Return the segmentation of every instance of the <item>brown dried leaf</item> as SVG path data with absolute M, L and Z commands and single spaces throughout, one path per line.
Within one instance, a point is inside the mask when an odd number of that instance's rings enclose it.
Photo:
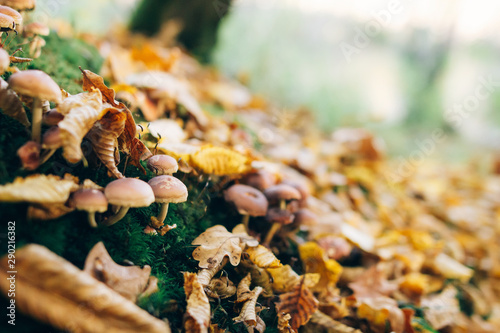
M 13 183 L 0 186 L 0 201 L 7 202 L 26 202 L 47 204 L 52 203 L 63 203 L 67 201 L 71 192 L 78 190 L 78 186 L 72 179 L 61 179 L 60 177 L 52 175 L 34 175 L 24 178 L 17 177 Z
M 268 297 L 273 296 L 272 280 L 270 275 L 265 269 L 261 268 L 254 264 L 248 259 L 242 259 L 239 264 L 236 268 L 236 270 L 239 274 L 244 275 L 250 273 L 251 275 L 251 280 L 255 285 L 263 287 L 264 291 L 263 296 Z
M 184 326 L 186 333 L 198 333 L 207 332 L 210 321 L 210 306 L 208 298 L 205 293 L 202 286 L 199 282 L 196 274 L 194 273 L 184 272 L 184 287 L 187 301 L 186 318 Z
M 80 66 L 80 69 L 83 75 L 83 83 L 82 87 L 84 91 L 91 92 L 97 89 L 102 93 L 102 101 L 111 105 L 117 108 L 122 108 L 122 104 L 115 100 L 115 94 L 114 90 L 107 87 L 104 82 L 103 78 L 96 74 L 88 70 L 83 70 Z
M 262 292 L 264 288 L 257 286 L 252 291 L 248 300 L 244 303 L 241 311 L 239 315 L 232 319 L 236 322 L 244 322 L 247 326 L 251 327 L 255 327 L 257 324 L 257 316 L 255 307 L 258 297 Z
M 239 264 L 243 250 L 248 246 L 257 246 L 259 242 L 247 234 L 244 229 L 244 226 L 240 224 L 235 227 L 232 233 L 228 232 L 224 226 L 217 225 L 208 229 L 195 239 L 192 243 L 192 245 L 199 245 L 193 252 L 193 259 L 200 261 L 199 267 L 204 268 L 212 268 L 220 265 L 224 257 L 228 256 L 230 262 L 233 266 L 237 266 Z
M 154 317 L 100 282 L 81 271 L 70 263 L 42 246 L 31 244 L 16 251 L 16 307 L 24 313 L 64 331 L 88 333 L 99 332 L 122 333 L 142 332 L 147 333 L 170 333 L 169 324 Z M 8 257 L 4 256 L 0 262 L 0 288 L 6 296 L 10 287 L 8 271 Z
M 75 209 L 70 207 L 69 207 L 62 203 L 58 203 L 44 204 L 34 203 L 29 206 L 27 214 L 28 219 L 41 220 L 51 220 L 56 219 L 69 213 Z
M 287 293 L 280 295 L 280 301 L 276 305 L 276 309 L 279 318 L 283 318 L 286 314 L 290 314 L 291 318 L 289 322 L 292 329 L 296 331 L 300 327 L 306 324 L 318 308 L 319 303 L 311 292 L 305 285 L 305 278 L 302 278 L 301 282 L 295 286 L 293 290 Z
M 115 151 L 117 148 L 117 139 L 121 134 L 125 128 L 126 114 L 120 110 L 115 108 L 107 108 L 104 116 L 94 124 L 92 128 L 88 133 L 86 137 L 90 142 L 94 151 L 97 156 L 113 175 L 115 178 L 122 178 L 124 177 L 118 169 L 116 165 L 115 155 Z
M 101 94 L 97 89 L 90 93 L 83 93 L 72 96 L 64 100 L 63 105 L 61 109 L 68 110 L 63 120 L 58 123 L 60 131 L 61 141 L 63 144 L 63 156 L 69 163 L 76 163 L 82 159 L 83 155 L 81 148 L 81 143 L 84 137 L 89 131 L 97 120 L 107 111 L 102 109 Z
M 324 332 L 325 333 L 363 333 L 359 330 L 343 324 L 333 319 L 329 316 L 325 314 L 320 311 L 316 311 L 311 317 L 309 321 L 301 330 L 301 332 L 306 333 Z
M 287 313 L 286 314 L 278 315 L 278 323 L 277 327 L 280 333 L 294 333 L 297 331 L 292 329 L 289 322 L 291 319 L 291 315 Z
M 225 275 L 218 278 L 215 278 L 211 280 L 209 285 L 207 286 L 205 290 L 208 296 L 212 298 L 221 299 L 229 298 L 235 294 L 237 290 L 232 281 L 228 279 L 229 278 Z
M 452 324 L 456 321 L 460 311 L 459 303 L 456 297 L 457 291 L 453 286 L 449 285 L 439 294 L 425 297 L 421 300 L 421 305 L 424 310 L 424 316 L 434 329 L 439 330 L 447 326 Z
M 8 83 L 0 78 L 0 109 L 2 109 L 4 114 L 18 121 L 28 129 L 31 125 L 31 124 L 27 117 L 26 113 L 24 109 L 21 101 L 13 90 L 8 89 Z
M 272 276 L 272 287 L 275 292 L 282 293 L 291 291 L 296 285 L 300 283 L 301 279 L 305 278 L 304 283 L 308 288 L 314 287 L 320 280 L 320 274 L 314 273 L 308 273 L 302 276 L 300 276 L 292 269 L 290 265 L 286 265 L 276 268 L 270 268 L 266 271 Z
M 249 255 L 249 259 L 260 268 L 276 268 L 282 266 L 279 260 L 275 257 L 274 253 L 267 248 L 261 245 L 256 246 L 258 247 L 253 247 L 247 248 L 245 252 Z
M 363 298 L 358 306 L 357 313 L 359 317 L 367 319 L 371 324 L 385 330 L 388 321 L 390 324 L 391 330 L 396 333 L 403 333 L 405 325 L 405 316 L 402 310 L 398 306 L 397 301 L 391 298 L 383 296 L 379 296 L 377 297 Z
M 249 272 L 239 283 L 237 289 L 237 298 L 236 303 L 239 303 L 247 301 L 251 296 L 250 283 L 251 285 L 251 275 Z
M 385 276 L 383 275 L 382 271 L 377 268 L 377 266 L 373 266 L 367 270 L 353 282 L 349 283 L 349 287 L 354 291 L 354 296 L 359 299 L 362 298 L 368 298 L 382 296 L 386 296 L 391 294 L 398 289 L 398 285 L 395 283 L 389 282 Z
M 222 260 L 221 264 L 210 269 L 201 269 L 198 273 L 198 280 L 202 286 L 208 286 L 213 277 L 226 265 L 228 261 L 228 260 L 227 256 Z
M 151 271 L 151 267 L 147 265 L 142 268 L 135 266 L 123 266 L 116 264 L 110 256 L 102 242 L 98 242 L 89 252 L 85 261 L 84 271 L 96 279 L 102 282 L 126 298 L 134 302 L 136 301 L 138 296 L 145 290 L 148 284 Z

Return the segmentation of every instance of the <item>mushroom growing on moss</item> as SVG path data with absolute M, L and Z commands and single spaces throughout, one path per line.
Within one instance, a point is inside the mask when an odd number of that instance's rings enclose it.
M 15 25 L 15 29 L 20 29 L 18 28 L 22 26 L 23 19 L 22 16 L 19 12 L 15 10 L 10 7 L 6 6 L 1 6 L 0 4 L 0 13 L 11 17 L 14 21 Z
M 292 201 L 301 200 L 301 195 L 299 191 L 293 187 L 289 185 L 281 183 L 277 185 L 270 187 L 264 191 L 264 193 L 268 200 L 271 206 L 279 205 L 281 210 L 287 210 L 287 204 Z
M 227 202 L 234 204 L 239 214 L 243 215 L 243 223 L 248 233 L 249 217 L 265 216 L 268 208 L 268 201 L 263 193 L 256 189 L 248 185 L 236 184 L 224 191 L 224 197 Z
M 268 247 L 273 238 L 276 233 L 280 230 L 282 226 L 287 225 L 293 223 L 295 217 L 290 211 L 286 210 L 282 210 L 277 207 L 273 207 L 268 210 L 266 217 L 267 221 L 272 224 L 270 229 L 267 233 L 265 238 L 262 244 Z
M 146 207 L 155 201 L 155 196 L 151 187 L 145 182 L 141 180 L 132 178 L 122 178 L 110 182 L 105 188 L 104 193 L 110 204 L 120 207 L 117 213 L 101 223 L 103 224 L 101 225 L 110 226 L 121 220 L 127 213 L 130 207 Z
M 161 209 L 159 214 L 156 218 L 159 224 L 163 224 L 168 212 L 169 203 L 177 203 L 186 202 L 188 195 L 188 191 L 186 186 L 178 179 L 172 176 L 168 175 L 163 175 L 152 178 L 148 183 L 151 187 L 154 193 L 155 199 L 156 202 L 161 204 Z
M 175 158 L 168 155 L 154 155 L 147 160 L 147 166 L 149 170 L 153 172 L 157 175 L 171 175 L 176 172 L 177 172 L 178 168 L 178 164 Z
M 72 202 L 77 210 L 82 210 L 88 212 L 88 220 L 91 227 L 98 227 L 95 219 L 95 213 L 97 212 L 102 213 L 107 211 L 108 207 L 108 201 L 105 196 L 102 192 L 96 189 L 80 189 L 72 194 Z
M 38 70 L 28 70 L 15 73 L 10 76 L 8 82 L 11 89 L 22 95 L 33 97 L 32 112 L 32 140 L 40 144 L 41 136 L 42 110 L 42 100 L 47 100 L 58 103 L 62 102 L 62 94 L 59 87 L 50 76 L 43 72 Z
M 2 32 L 7 32 L 7 34 L 11 31 L 15 31 L 15 27 L 16 27 L 14 20 L 11 16 L 5 14 L 1 14 L 0 12 L 0 36 L 4 33 Z

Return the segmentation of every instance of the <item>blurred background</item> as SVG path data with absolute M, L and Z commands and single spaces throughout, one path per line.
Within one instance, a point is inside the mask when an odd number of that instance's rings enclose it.
M 164 3 L 177 1 L 146 0 L 87 0 L 83 3 L 65 0 L 39 1 L 37 14 L 61 17 L 69 21 L 77 31 L 104 34 L 110 29 L 125 25 L 151 35 L 162 32 L 156 20 L 176 20 L 168 13 L 195 12 L 194 30 L 206 30 L 201 39 L 185 38 L 183 43 L 201 59 L 211 64 L 225 74 L 247 84 L 254 93 L 262 95 L 286 110 L 306 108 L 314 113 L 319 128 L 328 131 L 340 126 L 360 126 L 370 129 L 383 138 L 390 154 L 404 157 L 433 138 L 436 129 L 443 131 L 444 137 L 429 154 L 454 161 L 482 157 L 486 151 L 500 150 L 500 41 L 498 37 L 500 2 L 484 0 L 423 0 L 419 1 L 397 0 L 237 0 L 232 2 L 220 0 L 201 0 L 178 1 L 178 6 L 165 9 Z M 207 23 L 199 18 L 212 16 L 215 23 Z M 196 48 L 206 42 L 204 51 Z M 52 6 L 57 1 L 61 6 Z

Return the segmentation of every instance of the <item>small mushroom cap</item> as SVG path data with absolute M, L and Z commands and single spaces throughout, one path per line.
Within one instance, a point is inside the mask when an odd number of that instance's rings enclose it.
M 278 223 L 283 225 L 287 225 L 292 223 L 293 222 L 295 218 L 294 214 L 293 214 L 287 210 L 282 210 L 278 207 L 273 207 L 268 209 L 266 217 L 267 221 L 271 223 Z
M 50 30 L 48 26 L 42 23 L 37 22 L 33 22 L 28 24 L 23 28 L 23 33 L 27 35 L 32 35 L 47 36 L 50 34 Z
M 178 171 L 178 164 L 175 158 L 168 155 L 155 155 L 147 160 L 147 168 L 158 175 L 172 174 Z
M 5 14 L 0 13 L 0 27 L 1 31 L 15 30 L 15 23 L 14 19 L 10 16 Z
M 10 76 L 8 81 L 9 87 L 19 94 L 51 101 L 58 103 L 62 101 L 62 94 L 59 87 L 49 75 L 39 70 L 26 70 L 15 73 Z
M 280 183 L 283 184 L 289 185 L 293 187 L 297 190 L 298 190 L 301 196 L 301 199 L 299 199 L 301 207 L 305 207 L 307 200 L 307 199 L 310 195 L 310 191 L 306 184 L 297 181 L 285 179 Z
M 268 201 L 264 194 L 258 190 L 248 185 L 237 184 L 228 188 L 224 193 L 224 197 L 226 201 L 234 204 L 239 213 L 243 215 L 258 216 L 265 216 L 268 208 Z
M 271 205 L 275 204 L 281 200 L 291 201 L 292 200 L 301 200 L 301 195 L 299 191 L 293 187 L 289 185 L 281 183 L 282 184 L 275 185 L 265 190 L 264 193 L 268 200 Z
M 248 174 L 243 178 L 242 182 L 247 185 L 251 186 L 258 189 L 258 190 L 263 191 L 268 188 L 276 184 L 277 183 L 277 179 L 276 175 L 275 175 L 270 172 L 266 170 L 260 170 L 255 172 Z
M 65 116 L 56 109 L 51 109 L 43 115 L 43 121 L 45 125 L 52 126 L 57 125 L 59 122 L 63 120 Z
M 23 20 L 22 16 L 19 12 L 15 10 L 10 7 L 6 6 L 0 6 L 0 13 L 3 14 L 7 15 L 13 18 L 14 22 L 15 22 L 16 26 L 18 26 L 22 25 Z
M 10 7 L 18 11 L 23 11 L 32 10 L 34 9 L 36 4 L 36 0 L 0 0 L 0 5 L 2 5 Z
M 0 48 L 0 75 L 1 75 L 6 71 L 10 64 L 10 59 L 9 55 L 4 49 Z
M 151 186 L 147 183 L 141 180 L 133 178 L 122 178 L 110 182 L 105 188 L 104 193 L 110 204 L 125 207 L 145 207 L 150 205 L 156 200 Z
M 188 195 L 188 191 L 186 186 L 178 179 L 172 176 L 167 175 L 163 175 L 152 178 L 148 183 L 153 190 L 157 203 L 175 203 L 186 202 Z
M 62 146 L 62 138 L 60 128 L 56 126 L 53 126 L 43 134 L 42 147 L 46 149 L 57 149 Z
M 108 201 L 105 196 L 101 191 L 94 189 L 80 189 L 72 194 L 72 200 L 77 210 L 83 210 L 89 212 L 98 212 L 102 213 L 108 210 Z

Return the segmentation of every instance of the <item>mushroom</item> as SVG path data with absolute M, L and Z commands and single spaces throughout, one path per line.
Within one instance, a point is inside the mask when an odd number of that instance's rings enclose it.
M 168 155 L 154 155 L 147 160 L 147 166 L 149 170 L 153 172 L 157 175 L 171 175 L 176 172 L 177 172 L 178 168 L 178 164 L 175 158 Z
M 36 0 L 0 0 L 0 5 L 2 5 L 10 7 L 20 12 L 33 10 L 34 9 L 36 4 Z
M 3 75 L 8 68 L 10 64 L 10 59 L 9 55 L 4 49 L 0 48 L 0 75 Z
M 41 106 L 43 100 L 47 100 L 60 103 L 62 99 L 62 94 L 58 85 L 54 82 L 50 76 L 43 72 L 38 70 L 26 70 L 15 73 L 10 76 L 8 81 L 9 87 L 19 94 L 29 96 L 33 98 L 32 110 L 32 140 L 36 142 L 40 143 L 41 137 L 42 107 Z
M 301 195 L 299 191 L 293 187 L 289 185 L 281 183 L 282 184 L 275 185 L 265 190 L 264 193 L 268 200 L 270 205 L 274 206 L 278 203 L 281 210 L 286 210 L 289 202 L 301 199 Z
M 21 27 L 22 26 L 23 18 L 21 14 L 17 11 L 10 7 L 6 6 L 1 6 L 0 4 L 0 13 L 11 17 L 13 20 L 15 24 L 15 28 Z
M 272 173 L 266 170 L 259 170 L 248 174 L 243 178 L 242 183 L 253 187 L 259 189 L 257 190 L 263 191 L 277 183 L 277 176 Z
M 40 57 L 42 47 L 46 45 L 46 41 L 40 36 L 47 36 L 51 33 L 49 27 L 44 24 L 36 22 L 34 22 L 25 26 L 23 30 L 23 35 L 26 37 L 33 37 L 30 43 L 30 53 L 34 59 Z
M 266 218 L 268 222 L 272 223 L 270 230 L 268 231 L 264 240 L 262 244 L 268 247 L 272 239 L 276 233 L 283 225 L 291 224 L 294 220 L 295 216 L 291 212 L 287 210 L 283 210 L 277 207 L 271 207 L 267 213 Z
M 187 188 L 184 183 L 172 176 L 168 175 L 162 175 L 152 178 L 148 183 L 153 190 L 155 198 L 155 202 L 162 204 L 161 209 L 159 214 L 156 218 L 161 225 L 164 221 L 168 212 L 169 203 L 178 203 L 187 201 L 188 192 Z
M 258 190 L 248 185 L 236 184 L 224 191 L 224 197 L 226 201 L 234 204 L 239 214 L 243 215 L 243 223 L 248 233 L 249 217 L 265 216 L 268 208 L 268 201 L 264 194 Z
M 152 188 L 145 182 L 141 180 L 132 178 L 122 178 L 110 182 L 105 188 L 104 193 L 109 203 L 119 207 L 117 212 L 102 223 L 104 226 L 110 226 L 121 220 L 127 213 L 130 207 L 146 207 L 155 201 L 155 197 Z
M 31 171 L 37 169 L 40 164 L 40 152 L 41 148 L 40 144 L 33 141 L 28 141 L 22 146 L 17 150 L 17 154 L 21 160 L 23 168 Z
M 297 190 L 298 190 L 301 196 L 301 197 L 298 201 L 300 209 L 301 208 L 305 208 L 307 205 L 307 199 L 310 195 L 310 191 L 306 184 L 305 183 L 293 180 L 286 179 L 281 182 L 281 184 L 291 185 L 289 186 L 291 186 Z
M 52 126 L 56 125 L 66 117 L 62 114 L 56 109 L 50 109 L 50 110 L 43 114 L 43 122 L 45 125 Z
M 80 189 L 72 194 L 72 202 L 77 210 L 82 210 L 88 212 L 88 221 L 91 227 L 98 227 L 95 219 L 95 212 L 103 213 L 107 211 L 108 207 L 108 201 L 105 196 L 102 192 L 96 189 Z
M 1 14 L 0 12 L 0 36 L 5 32 L 15 31 L 15 27 L 16 27 L 14 20 L 12 17 L 5 14 Z

